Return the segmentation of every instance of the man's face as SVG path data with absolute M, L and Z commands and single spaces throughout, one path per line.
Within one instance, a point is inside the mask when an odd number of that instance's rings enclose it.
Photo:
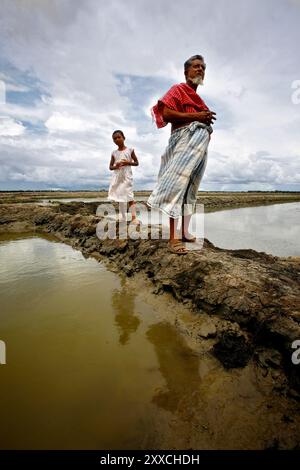
M 186 80 L 198 85 L 203 83 L 204 78 L 205 74 L 206 65 L 203 60 L 197 59 L 196 59 L 192 61 L 192 65 L 190 66 L 186 72 Z

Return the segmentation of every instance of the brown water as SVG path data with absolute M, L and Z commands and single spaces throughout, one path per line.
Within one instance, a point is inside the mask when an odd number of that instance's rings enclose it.
M 7 365 L 0 365 L 0 445 L 1 449 L 58 448 L 66 449 L 211 448 L 260 448 L 269 444 L 279 432 L 287 442 L 296 434 L 293 430 L 297 422 L 283 425 L 287 428 L 281 429 L 283 414 L 289 412 L 290 404 L 284 399 L 273 397 L 269 382 L 265 382 L 252 367 L 230 372 L 224 371 L 217 361 L 206 352 L 207 346 L 193 343 L 174 326 L 174 319 L 179 318 L 182 324 L 191 327 L 198 319 L 167 297 L 156 297 L 139 285 L 112 272 L 93 259 L 85 259 L 80 252 L 50 238 L 1 236 L 0 241 L 0 292 L 1 300 L 0 323 L 0 339 L 6 342 Z

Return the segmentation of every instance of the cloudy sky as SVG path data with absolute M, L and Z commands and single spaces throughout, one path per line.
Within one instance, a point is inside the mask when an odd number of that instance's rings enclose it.
M 170 125 L 158 130 L 151 118 L 150 109 L 172 84 L 184 81 L 183 63 L 191 54 L 203 54 L 208 67 L 204 87 L 198 87 L 198 92 L 218 118 L 210 145 L 206 172 L 201 184 L 202 190 L 300 190 L 300 66 L 299 55 L 300 33 L 300 0 L 113 0 L 0 0 L 1 9 L 0 26 L 0 189 L 92 189 L 107 188 L 111 174 L 108 167 L 111 152 L 115 148 L 110 136 L 114 129 L 122 128 L 127 138 L 127 145 L 134 148 L 141 165 L 134 169 L 135 189 L 150 189 L 154 186 L 162 154 L 170 135 Z

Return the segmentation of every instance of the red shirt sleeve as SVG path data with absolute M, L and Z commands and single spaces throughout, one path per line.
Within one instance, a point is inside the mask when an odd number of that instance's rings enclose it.
M 165 127 L 168 123 L 164 121 L 162 114 L 162 104 L 173 110 L 180 112 L 189 113 L 199 112 L 200 111 L 208 108 L 204 102 L 196 92 L 188 85 L 184 83 L 180 83 L 182 84 L 173 85 L 163 97 L 159 99 L 157 103 L 151 110 L 153 119 L 154 119 L 158 128 Z
M 161 128 L 167 125 L 168 123 L 164 121 L 162 114 L 162 108 L 163 108 L 162 104 L 165 104 L 169 108 L 176 111 L 182 111 L 183 113 L 181 96 L 178 85 L 173 85 L 163 97 L 159 99 L 157 103 L 151 110 L 152 116 L 155 121 L 158 128 Z

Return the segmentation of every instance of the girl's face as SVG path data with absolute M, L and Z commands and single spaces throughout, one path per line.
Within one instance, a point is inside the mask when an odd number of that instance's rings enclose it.
M 121 135 L 123 134 L 117 133 L 113 135 L 113 140 L 115 144 L 119 147 L 122 147 L 124 144 L 125 138 Z

